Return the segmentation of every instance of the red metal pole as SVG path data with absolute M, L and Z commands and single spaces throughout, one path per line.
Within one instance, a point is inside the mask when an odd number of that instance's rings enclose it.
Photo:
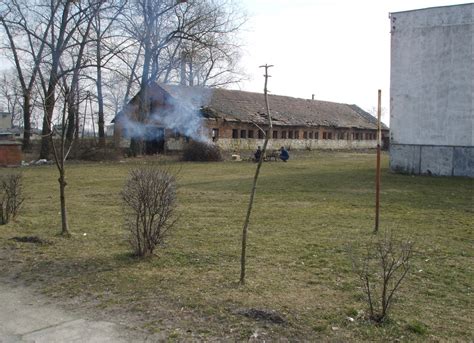
M 381 144 L 381 90 L 378 90 L 378 97 L 377 120 L 377 139 L 376 174 L 376 201 L 375 208 L 376 206 L 375 221 L 375 225 L 374 232 L 378 232 L 379 226 L 380 199 L 380 166 Z

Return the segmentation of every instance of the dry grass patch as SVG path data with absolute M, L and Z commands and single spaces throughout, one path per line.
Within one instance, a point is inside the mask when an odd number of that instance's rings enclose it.
M 417 242 L 413 260 L 414 274 L 408 277 L 401 290 L 403 294 L 394 306 L 391 321 L 379 326 L 366 322 L 358 313 L 366 309 L 345 248 L 348 242 L 367 240 L 373 229 L 375 158 L 374 154 L 308 152 L 286 163 L 270 163 L 263 166 L 249 233 L 247 286 L 238 287 L 241 230 L 255 165 L 247 162 L 187 163 L 148 159 L 129 160 L 125 163 L 73 164 L 68 167 L 68 195 L 72 239 L 57 237 L 60 225 L 56 172 L 51 166 L 24 169 L 25 201 L 22 216 L 0 229 L 0 273 L 36 287 L 74 307 L 84 307 L 89 311 L 111 315 L 139 327 L 177 339 L 202 339 L 245 340 L 256 334 L 260 339 L 325 340 L 381 341 L 386 340 L 450 340 L 469 341 L 474 337 L 471 328 L 472 264 L 473 181 L 468 179 L 418 177 L 390 174 L 387 169 L 387 155 L 383 158 L 381 226 Z M 129 254 L 119 195 L 129 170 L 140 164 L 168 164 L 180 170 L 178 181 L 178 222 L 175 231 L 155 258 L 140 261 Z M 286 320 L 280 324 L 240 314 L 251 310 L 275 313 Z M 36 236 L 51 243 L 42 245 L 16 242 L 9 239 L 16 236 Z M 355 317 L 354 323 L 346 317 Z

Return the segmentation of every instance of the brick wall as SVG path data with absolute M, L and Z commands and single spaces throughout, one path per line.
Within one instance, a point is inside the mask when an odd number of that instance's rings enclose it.
M 13 143 L 7 142 L 9 143 L 0 143 L 0 166 L 16 166 L 21 165 L 22 156 L 21 151 L 21 145 L 19 144 Z

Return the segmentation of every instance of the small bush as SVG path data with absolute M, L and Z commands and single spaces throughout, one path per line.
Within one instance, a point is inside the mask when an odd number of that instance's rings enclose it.
M 382 237 L 378 237 L 368 242 L 365 247 L 365 252 L 359 256 L 356 256 L 355 249 L 351 246 L 351 253 L 353 268 L 359 278 L 363 290 L 368 307 L 369 319 L 378 323 L 384 322 L 387 318 L 395 295 L 400 288 L 401 283 L 405 278 L 410 270 L 410 260 L 412 256 L 413 248 L 413 243 L 408 241 L 398 241 L 390 234 L 386 234 Z
M 183 151 L 183 161 L 198 161 L 203 162 L 222 161 L 222 155 L 219 147 L 214 144 L 194 141 L 190 141 L 186 146 Z
M 22 175 L 18 173 L 16 174 L 12 174 L 1 177 L 0 182 L 0 225 L 7 224 L 10 220 L 15 218 L 18 214 L 21 208 L 24 198 L 22 194 Z
M 167 171 L 154 167 L 138 168 L 131 171 L 121 194 L 125 206 L 126 222 L 126 226 L 130 234 L 129 242 L 135 254 L 140 257 L 146 257 L 152 255 L 156 247 L 161 244 L 166 236 L 175 224 L 174 213 L 176 206 L 176 186 L 175 177 Z

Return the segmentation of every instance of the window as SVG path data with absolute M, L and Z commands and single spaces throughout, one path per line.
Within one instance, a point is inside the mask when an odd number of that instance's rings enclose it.
M 297 129 L 294 133 L 294 137 L 295 139 L 299 139 L 299 132 Z
M 213 128 L 212 131 L 211 135 L 212 137 L 212 141 L 216 141 L 219 137 L 219 129 L 215 128 Z
M 260 130 L 258 130 L 258 137 L 259 139 L 263 139 L 264 137 L 263 132 Z
M 240 133 L 240 138 L 241 138 L 245 139 L 247 136 L 247 131 L 245 130 L 241 130 Z
M 313 132 L 309 132 L 309 139 L 313 139 Z
M 319 132 L 315 132 L 315 134 L 314 138 L 318 140 L 319 138 Z
M 331 140 L 333 136 L 332 137 L 332 132 L 329 132 L 328 135 L 328 139 Z
M 285 131 L 281 131 L 281 137 L 282 139 L 286 139 L 287 137 L 287 132 Z
M 233 139 L 237 139 L 238 137 L 238 130 L 236 129 L 232 129 L 232 137 Z
M 308 139 L 308 133 L 309 132 L 305 131 L 303 133 L 303 139 Z
M 291 139 L 293 139 L 294 135 L 293 136 L 293 131 L 291 130 L 289 130 L 288 134 L 288 138 Z
M 278 137 L 278 131 L 274 130 L 276 131 L 273 131 L 273 136 L 272 134 L 273 139 L 277 139 Z
M 254 138 L 254 131 L 252 130 L 248 130 L 248 138 Z
M 360 138 L 359 137 L 359 133 L 355 133 L 355 140 L 359 140 Z
M 327 132 L 323 132 L 323 139 L 326 140 L 327 138 Z

